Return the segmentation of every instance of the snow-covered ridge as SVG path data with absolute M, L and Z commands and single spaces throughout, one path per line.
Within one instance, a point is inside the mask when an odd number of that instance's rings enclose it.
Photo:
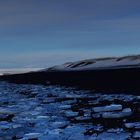
M 0 69 L 0 75 L 4 75 L 15 74 L 19 74 L 24 73 L 37 71 L 41 69 L 42 68 L 16 68 L 18 69 L 14 68 L 10 68 L 12 69 Z
M 86 70 L 103 69 L 112 69 L 121 68 L 136 67 L 140 67 L 140 55 L 136 55 L 134 56 L 117 57 L 100 58 L 96 59 L 91 59 L 85 60 L 74 62 L 69 62 L 62 65 L 58 65 L 44 70 L 51 71 L 59 71 L 57 70 L 62 71 L 82 70 Z

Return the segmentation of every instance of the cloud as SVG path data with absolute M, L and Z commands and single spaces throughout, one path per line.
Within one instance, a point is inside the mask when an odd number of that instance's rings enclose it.
M 39 36 L 49 36 L 50 32 L 57 31 L 71 31 L 69 30 L 80 31 L 84 30 L 87 31 L 96 31 L 105 30 L 113 28 L 113 29 L 119 27 L 119 29 L 126 29 L 130 30 L 139 26 L 139 20 L 140 7 L 139 9 L 140 1 L 138 0 L 133 1 L 131 0 L 119 0 L 115 1 L 109 0 L 104 1 L 102 0 L 87 0 L 89 1 L 81 0 L 70 0 L 72 1 L 66 0 L 40 0 L 42 1 L 34 0 L 13 0 L 11 1 L 9 0 L 5 2 L 0 0 L 0 37 L 4 38 L 9 37 L 17 37 L 22 36 L 20 37 L 34 36 L 38 37 Z M 126 22 L 123 20 L 127 18 Z
M 61 63 L 65 61 L 72 61 L 77 59 L 81 59 L 100 56 L 111 55 L 118 53 L 118 55 L 123 53 L 124 54 L 131 52 L 139 46 L 140 42 L 139 35 L 140 37 L 140 17 L 139 19 L 140 11 L 140 7 L 139 9 L 140 1 L 138 0 L 133 1 L 131 0 L 86 0 L 19 0 L 8 0 L 6 1 L 0 1 L 0 47 L 1 51 L 0 54 L 0 67 L 37 67 L 42 66 L 46 67 L 54 64 Z M 124 48 L 122 53 L 120 50 Z M 96 51 L 96 55 L 92 53 Z M 129 48 L 129 52 L 127 51 Z
M 72 1 L 66 0 L 46 0 L 40 0 L 42 1 L 34 0 L 23 0 L 25 1 L 19 0 L 15 0 L 11 1 L 9 0 L 5 2 L 1 1 L 0 4 L 0 10 L 1 16 L 0 21 L 0 25 L 11 26 L 19 26 L 36 25 L 40 24 L 41 25 L 49 25 L 54 24 L 52 25 L 58 26 L 70 23 L 75 24 L 75 22 L 79 22 L 92 19 L 96 20 L 103 19 L 111 19 L 124 17 L 131 16 L 135 15 L 140 12 L 139 6 L 140 2 L 139 0 L 131 1 L 133 0 L 119 0 L 115 1 L 109 0 L 104 1 L 102 0 L 87 0 L 89 1 L 81 0 L 70 0 Z

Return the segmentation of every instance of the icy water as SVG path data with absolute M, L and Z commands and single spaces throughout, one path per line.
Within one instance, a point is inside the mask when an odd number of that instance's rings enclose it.
M 77 139 L 84 140 L 140 140 L 140 96 L 131 95 L 120 93 L 122 94 L 110 94 L 94 93 L 94 91 L 90 91 L 78 90 L 70 88 L 66 88 L 57 86 L 47 86 L 49 87 L 38 85 L 20 85 L 3 82 L 0 82 L 0 140 L 79 140 Z

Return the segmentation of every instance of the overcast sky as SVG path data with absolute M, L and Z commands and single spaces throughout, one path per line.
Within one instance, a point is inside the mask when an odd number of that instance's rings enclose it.
M 0 68 L 18 68 L 35 67 L 33 68 L 43 67 L 43 68 L 66 62 L 71 61 L 90 58 L 112 56 L 118 56 L 134 54 L 140 54 L 140 0 L 0 0 Z

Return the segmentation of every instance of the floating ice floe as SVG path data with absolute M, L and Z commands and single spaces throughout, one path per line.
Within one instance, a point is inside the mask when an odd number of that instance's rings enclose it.
M 133 138 L 140 138 L 140 131 L 136 131 L 135 133 L 134 131 Z
M 66 117 L 74 117 L 78 116 L 79 113 L 77 112 L 70 111 L 66 111 L 65 113 Z
M 134 128 L 140 128 L 140 122 L 134 122 L 132 123 L 125 123 L 124 126 L 129 129 Z
M 130 133 L 118 133 L 120 134 L 113 133 L 109 133 L 105 132 L 101 134 L 99 134 L 96 138 L 96 140 L 125 140 L 129 138 L 130 138 Z
M 115 112 L 106 112 L 102 114 L 102 117 L 105 118 L 121 118 L 129 116 L 132 114 L 132 110 L 130 108 L 126 108 L 126 109 L 121 110 L 123 111 Z
M 28 133 L 24 135 L 25 140 L 28 139 L 26 140 L 31 139 L 37 139 L 42 135 L 39 133 Z
M 95 112 L 102 112 L 111 111 L 115 111 L 122 110 L 122 105 L 114 104 L 110 104 L 112 105 L 99 107 L 94 107 L 93 110 Z

